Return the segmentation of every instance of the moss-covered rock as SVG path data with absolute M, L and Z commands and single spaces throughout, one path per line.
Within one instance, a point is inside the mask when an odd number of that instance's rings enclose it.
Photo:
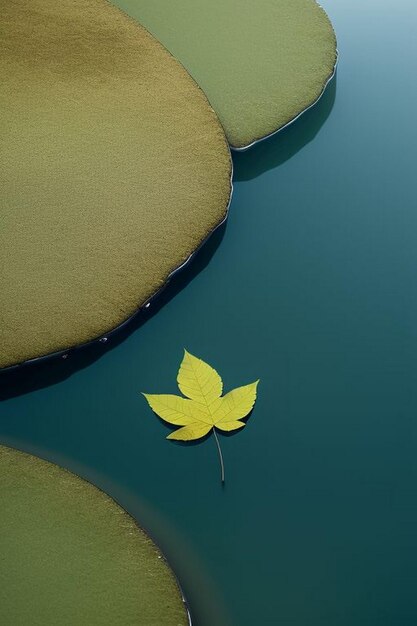
M 240 149 L 282 128 L 317 100 L 334 71 L 336 60 L 336 40 L 332 26 L 324 10 L 313 0 L 112 0 L 119 6 L 149 29 L 181 62 L 201 86 L 218 115 L 231 145 Z
M 109 497 L 89 483 L 53 464 L 16 450 L 0 446 L 0 525 L 1 547 L 0 570 L 0 623 L 5 625 L 62 626 L 76 625 L 95 626 L 186 626 L 188 622 L 187 612 L 175 578 L 158 549 L 128 514 Z
M 182 264 L 225 217 L 231 190 L 231 165 L 229 149 L 223 130 L 203 93 L 182 66 L 147 31 L 115 7 L 103 0 L 14 0 L 3 6 L 0 45 L 0 109 L 2 132 L 0 151 L 0 267 L 1 318 L 0 329 L 0 368 L 82 344 L 108 332 L 126 320 L 165 284 L 172 271 Z

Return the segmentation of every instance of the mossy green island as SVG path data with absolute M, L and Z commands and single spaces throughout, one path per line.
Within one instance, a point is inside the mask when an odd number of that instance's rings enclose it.
M 205 95 L 178 61 L 140 25 L 105 0 L 13 0 L 2 7 L 0 47 L 0 108 L 2 136 L 0 151 L 0 268 L 0 369 L 89 342 L 118 327 L 165 285 L 171 273 L 182 265 L 226 216 L 231 190 L 231 164 L 229 148 L 220 124 Z
M 175 577 L 155 544 L 127 513 L 109 497 L 94 486 L 60 467 L 35 457 L 0 445 L 0 533 L 2 540 L 0 567 L 0 623 L 5 625 L 29 624 L 43 626 L 94 625 L 131 626 L 187 626 L 188 615 Z
M 112 1 L 140 22 L 161 41 L 184 66 L 203 89 L 219 117 L 231 145 L 236 148 L 243 148 L 285 126 L 317 100 L 334 72 L 337 57 L 336 40 L 332 26 L 324 10 L 313 0 L 114 0 Z

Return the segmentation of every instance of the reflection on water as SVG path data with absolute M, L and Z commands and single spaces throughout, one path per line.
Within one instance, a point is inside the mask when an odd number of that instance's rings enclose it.
M 64 359 L 60 357 L 42 360 L 35 364 L 30 364 L 8 372 L 0 373 L 0 400 L 27 393 L 56 383 L 67 378 L 77 371 L 91 364 L 103 355 L 117 346 L 156 314 L 167 303 L 193 280 L 209 263 L 211 258 L 222 241 L 227 224 L 225 221 L 212 235 L 188 265 L 174 276 L 161 293 L 152 303 L 151 307 L 142 310 L 104 343 L 98 342 L 92 343 L 73 351 Z
M 250 180 L 269 170 L 277 167 L 292 157 L 307 144 L 313 140 L 331 113 L 336 98 L 337 72 L 315 106 L 306 111 L 301 117 L 278 133 L 269 138 L 258 143 L 249 150 L 242 152 L 233 152 L 234 172 L 234 180 L 239 181 Z

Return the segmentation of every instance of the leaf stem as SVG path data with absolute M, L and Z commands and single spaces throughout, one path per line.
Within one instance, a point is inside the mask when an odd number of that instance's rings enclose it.
M 223 458 L 219 440 L 215 429 L 213 429 L 214 437 L 216 442 L 219 455 L 220 464 L 221 468 L 221 481 L 223 485 L 225 482 L 225 474 Z

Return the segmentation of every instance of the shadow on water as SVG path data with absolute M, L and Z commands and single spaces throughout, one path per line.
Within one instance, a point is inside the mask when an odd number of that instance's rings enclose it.
M 150 308 L 139 311 L 130 321 L 112 335 L 106 343 L 95 342 L 74 350 L 64 359 L 58 356 L 44 359 L 35 363 L 25 365 L 15 370 L 0 373 L 0 400 L 4 400 L 27 393 L 61 382 L 79 370 L 88 366 L 118 345 L 156 314 L 166 304 L 180 292 L 202 271 L 206 268 L 222 240 L 227 226 L 227 221 L 216 230 L 183 271 L 178 272 L 171 280 L 163 291 L 153 300 Z
M 149 309 L 141 311 L 120 329 L 111 336 L 106 344 L 98 342 L 93 343 L 75 350 L 65 359 L 61 357 L 54 357 L 30 364 L 9 372 L 0 373 L 0 400 L 4 400 L 61 382 L 77 371 L 90 365 L 107 352 L 117 346 L 152 317 L 168 302 L 185 287 L 207 266 L 223 238 L 226 226 L 224 223 L 208 240 L 185 270 L 175 275 L 165 289 L 153 302 Z M 330 114 L 336 98 L 336 74 L 318 103 L 287 128 L 276 135 L 259 143 L 246 152 L 237 152 L 233 153 L 234 169 L 234 180 L 239 181 L 250 180 L 269 170 L 277 167 L 292 157 L 315 137 Z
M 239 181 L 250 180 L 269 170 L 277 167 L 287 161 L 305 146 L 314 139 L 329 116 L 335 102 L 336 92 L 337 72 L 328 85 L 323 95 L 317 103 L 293 123 L 283 130 L 270 138 L 260 142 L 245 152 L 233 152 L 234 172 L 234 180 Z

